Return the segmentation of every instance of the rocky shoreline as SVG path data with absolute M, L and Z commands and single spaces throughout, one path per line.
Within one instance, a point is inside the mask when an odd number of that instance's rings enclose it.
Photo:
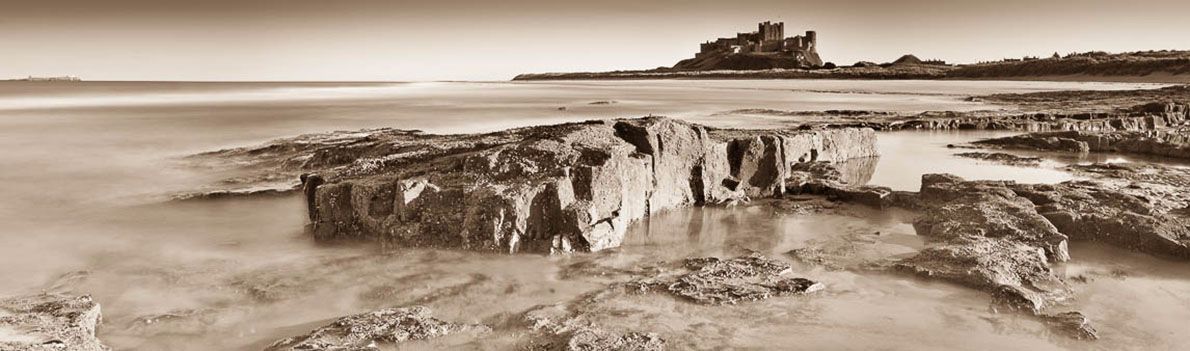
M 365 242 L 380 247 L 432 247 L 492 252 L 558 254 L 610 250 L 623 244 L 629 224 L 666 212 L 695 206 L 730 206 L 768 198 L 776 209 L 814 212 L 847 203 L 908 211 L 925 246 L 909 254 L 858 258 L 812 245 L 787 252 L 788 259 L 837 270 L 877 271 L 941 281 L 983 291 L 993 312 L 1024 315 L 1068 339 L 1093 340 L 1101 337 L 1094 325 L 1110 317 L 1084 313 L 1070 306 L 1077 289 L 1055 268 L 1078 259 L 1069 242 L 1092 241 L 1181 262 L 1190 259 L 1190 170 L 1153 163 L 1071 164 L 1065 170 L 1088 178 L 1052 184 L 1025 184 L 1008 181 L 967 180 L 948 174 L 924 174 L 919 191 L 898 191 L 874 185 L 845 167 L 848 162 L 866 162 L 877 154 L 878 131 L 908 129 L 1003 129 L 1035 132 L 976 142 L 962 156 L 1022 167 L 1040 167 L 1041 159 L 1002 152 L 1013 148 L 1075 153 L 1114 152 L 1178 159 L 1190 159 L 1189 88 L 1175 87 L 1146 92 L 989 96 L 980 98 L 1017 101 L 1025 113 L 930 113 L 906 117 L 877 111 L 784 112 L 755 110 L 750 113 L 785 113 L 791 128 L 766 130 L 717 129 L 663 117 L 589 121 L 468 135 L 435 135 L 412 130 L 378 129 L 305 135 L 259 145 L 200 154 L 194 159 L 215 160 L 240 167 L 244 175 L 224 182 L 224 189 L 178 197 L 189 200 L 301 194 L 307 205 L 308 233 L 319 242 Z M 657 294 L 696 305 L 727 306 L 781 298 L 818 299 L 831 283 L 807 278 L 784 260 L 756 254 L 701 256 L 628 269 L 577 264 L 566 266 L 562 275 L 599 276 L 608 283 L 575 299 L 535 306 L 504 318 L 511 323 L 453 322 L 435 317 L 429 308 L 413 301 L 338 318 L 267 345 L 267 350 L 375 350 L 386 344 L 455 338 L 478 340 L 505 333 L 526 335 L 524 349 L 573 350 L 663 350 L 675 344 L 662 332 L 606 323 L 595 306 L 629 296 Z M 0 299 L 0 328 L 24 331 L 21 340 L 0 344 L 6 350 L 108 350 L 94 335 L 101 319 L 98 305 L 87 296 L 36 294 Z M 237 281 L 237 288 L 261 300 L 276 299 L 270 286 Z M 1082 100 L 1096 108 L 1066 112 L 1062 105 Z

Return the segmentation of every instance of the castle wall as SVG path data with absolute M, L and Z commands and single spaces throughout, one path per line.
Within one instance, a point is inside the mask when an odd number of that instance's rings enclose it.
M 758 23 L 757 32 L 745 33 L 737 33 L 735 37 L 720 38 L 712 42 L 707 42 L 700 45 L 700 50 L 696 57 L 704 57 L 708 55 L 720 55 L 736 53 L 783 53 L 792 55 L 794 60 L 798 61 L 801 65 L 813 67 L 821 66 L 822 62 L 816 51 L 817 35 L 815 31 L 807 31 L 802 35 L 786 38 L 784 32 L 784 23 L 780 22 L 774 23 L 767 21 Z

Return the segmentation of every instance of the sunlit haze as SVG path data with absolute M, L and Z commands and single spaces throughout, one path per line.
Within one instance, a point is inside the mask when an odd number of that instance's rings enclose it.
M 785 21 L 788 34 L 812 29 L 819 31 L 819 50 L 824 60 L 846 65 L 861 60 L 888 62 L 905 53 L 960 63 L 1003 58 L 1090 50 L 1119 51 L 1190 48 L 1190 25 L 1185 25 L 1190 3 L 1182 0 L 1124 1 L 1088 0 L 1035 1 L 1031 0 L 977 1 L 926 0 L 908 1 L 635 1 L 617 0 L 572 2 L 536 0 L 484 1 L 391 1 L 251 0 L 247 1 L 49 0 L 0 3 L 0 78 L 75 74 L 87 80 L 187 80 L 213 81 L 331 80 L 503 80 L 525 72 L 643 69 L 667 66 L 693 55 L 701 41 L 756 29 L 756 21 Z

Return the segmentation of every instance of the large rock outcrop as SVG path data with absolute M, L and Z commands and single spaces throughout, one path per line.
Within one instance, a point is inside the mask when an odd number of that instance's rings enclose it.
M 11 351 L 42 351 L 61 350 L 84 351 L 104 351 L 110 350 L 95 337 L 96 329 L 101 321 L 100 305 L 87 296 L 70 296 L 55 294 L 39 294 L 33 295 L 0 298 L 0 350 Z
M 595 121 L 518 129 L 476 136 L 440 136 L 416 135 L 420 142 L 403 139 L 384 145 L 374 144 L 363 152 L 334 154 L 342 149 L 316 149 L 305 162 L 321 159 L 336 160 L 344 165 L 321 172 L 316 178 L 327 183 L 308 189 L 314 236 L 319 239 L 366 239 L 405 245 L 432 245 L 515 251 L 595 251 L 620 245 L 629 223 L 660 211 L 687 206 L 728 202 L 783 194 L 790 167 L 801 162 L 834 161 L 876 155 L 873 130 L 847 129 L 816 131 L 762 131 L 716 130 L 664 117 L 607 121 Z
M 1067 237 L 1041 215 L 1030 200 L 1014 191 L 1018 184 L 1004 181 L 967 181 L 949 174 L 928 174 L 923 176 L 918 202 L 922 215 L 914 224 L 918 234 L 931 238 L 933 243 L 913 256 L 897 262 L 895 268 L 931 278 L 945 280 L 989 292 L 995 308 L 1023 312 L 1049 325 L 1051 329 L 1077 339 L 1094 339 L 1099 336 L 1082 313 L 1069 311 L 1051 312 L 1072 296 L 1071 288 L 1050 268 L 1050 262 L 1061 262 L 1071 259 L 1067 247 Z

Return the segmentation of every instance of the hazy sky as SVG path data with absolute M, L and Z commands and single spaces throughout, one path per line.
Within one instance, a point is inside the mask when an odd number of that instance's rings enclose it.
M 758 20 L 785 21 L 788 36 L 811 28 L 819 32 L 819 52 L 825 60 L 847 65 L 859 60 L 886 62 L 906 53 L 956 62 L 1093 50 L 1118 51 L 1190 48 L 1190 0 L 1014 0 L 980 1 L 949 0 L 685 1 L 608 0 L 592 1 L 533 0 L 458 1 L 304 0 L 0 0 L 0 78 L 30 75 L 78 75 L 90 80 L 504 80 L 522 72 L 640 69 L 667 66 L 692 55 L 703 40 L 755 30 Z

